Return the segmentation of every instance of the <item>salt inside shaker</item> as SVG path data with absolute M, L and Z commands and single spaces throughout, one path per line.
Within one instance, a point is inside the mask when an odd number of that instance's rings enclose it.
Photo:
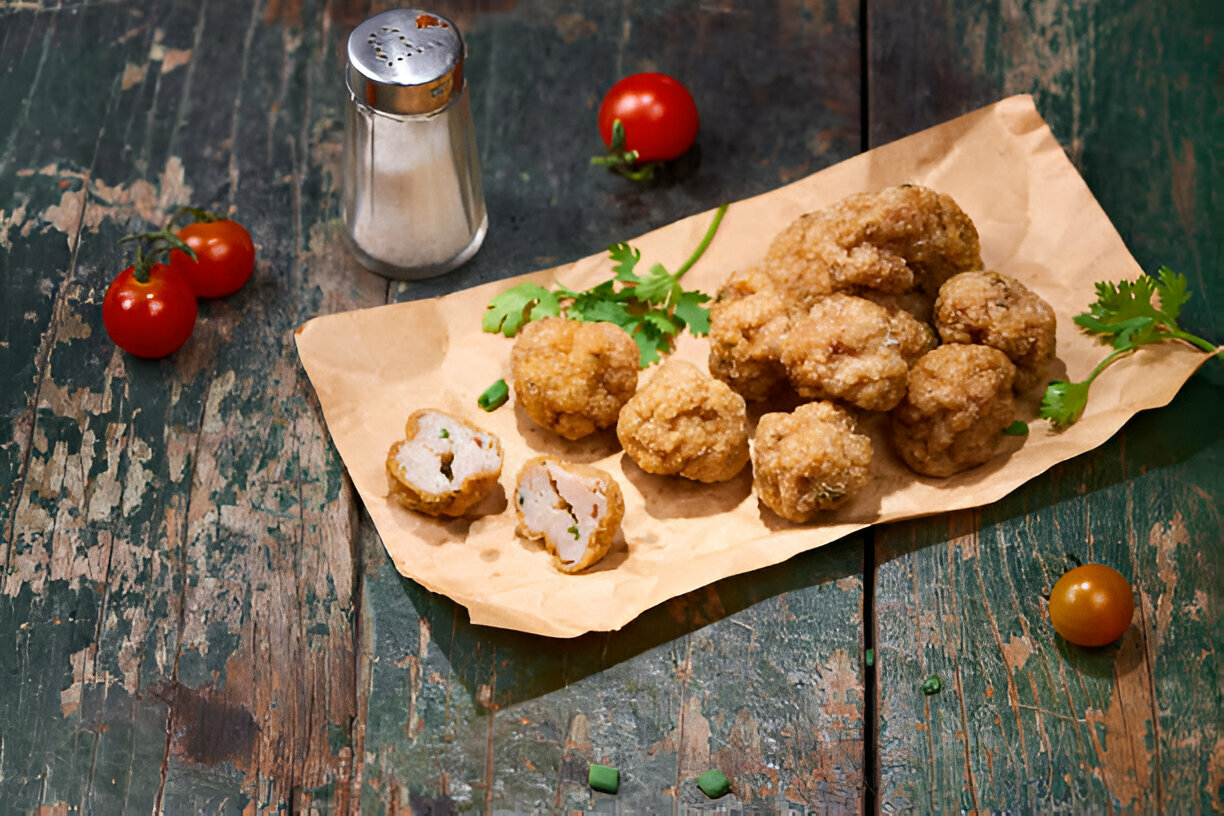
M 457 27 L 444 17 L 414 9 L 393 9 L 372 16 L 354 29 L 348 40 L 346 77 L 349 94 L 345 130 L 343 218 L 348 246 L 360 264 L 386 277 L 404 280 L 430 277 L 450 271 L 471 258 L 481 246 L 487 227 L 473 124 L 463 69 L 465 46 Z

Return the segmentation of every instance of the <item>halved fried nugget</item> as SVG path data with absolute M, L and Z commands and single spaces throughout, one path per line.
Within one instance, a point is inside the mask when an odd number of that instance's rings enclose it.
M 609 473 L 593 467 L 565 462 L 549 457 L 536 457 L 526 462 L 518 475 L 514 499 L 518 520 L 518 534 L 534 540 L 542 540 L 557 569 L 565 573 L 576 573 L 594 564 L 607 553 L 624 515 L 625 507 L 621 489 Z
M 391 496 L 411 509 L 435 516 L 461 516 L 491 492 L 500 477 L 503 456 L 500 440 L 493 434 L 457 417 L 432 409 L 416 410 L 409 418 L 405 430 L 405 438 L 391 445 L 386 462 Z

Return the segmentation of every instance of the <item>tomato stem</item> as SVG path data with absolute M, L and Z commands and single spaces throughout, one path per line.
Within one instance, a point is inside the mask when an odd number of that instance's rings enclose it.
M 118 243 L 136 242 L 135 261 L 133 265 L 133 277 L 140 283 L 145 284 L 149 282 L 151 269 L 173 250 L 179 250 L 190 256 L 192 260 L 198 260 L 196 253 L 183 241 L 167 229 L 153 232 L 126 235 L 120 239 Z M 148 246 L 148 255 L 144 250 Z
M 175 213 L 166 229 L 173 230 L 177 222 L 184 216 L 191 216 L 193 223 L 210 223 L 223 220 L 228 220 L 225 216 L 201 208 L 184 205 L 179 208 Z

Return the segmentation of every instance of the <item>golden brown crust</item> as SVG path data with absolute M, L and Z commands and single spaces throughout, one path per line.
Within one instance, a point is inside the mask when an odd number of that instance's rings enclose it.
M 924 355 L 911 369 L 906 397 L 890 414 L 892 437 L 896 450 L 913 470 L 929 476 L 945 477 L 984 463 L 992 457 L 1002 439 L 1002 431 L 1015 420 L 1015 405 L 1012 388 L 1016 369 L 1005 354 L 991 347 L 979 345 L 946 344 Z
M 777 236 L 767 253 L 762 269 L 778 289 L 809 308 L 816 300 L 835 291 L 862 288 L 897 293 L 920 289 L 933 295 L 944 281 L 958 272 L 981 268 L 980 244 L 975 225 L 950 196 L 916 185 L 903 185 L 852 195 L 825 209 L 802 216 Z
M 837 399 L 867 410 L 890 411 L 904 396 L 909 366 L 933 345 L 931 332 L 905 311 L 887 308 L 862 298 L 836 292 L 817 301 L 806 316 L 793 320 L 790 331 L 781 343 L 781 360 L 790 381 L 800 395 L 808 398 Z
M 710 309 L 709 354 L 708 363 L 711 374 L 728 385 L 747 400 L 756 401 L 767 399 L 785 385 L 786 377 L 780 362 L 780 344 L 788 329 L 790 319 L 786 300 L 776 293 L 769 282 L 755 268 L 733 275 L 722 288 Z
M 754 484 L 759 500 L 781 517 L 800 523 L 810 521 L 822 512 L 839 507 L 869 482 L 872 457 L 870 437 L 857 433 L 855 420 L 846 410 L 826 401 L 803 404 L 790 414 L 772 413 L 762 416 L 758 424 L 752 451 Z
M 553 556 L 553 564 L 559 571 L 569 574 L 580 572 L 603 558 L 609 550 L 623 518 L 625 509 L 623 494 L 616 480 L 606 471 L 583 464 L 565 462 L 552 457 L 542 456 L 530 459 L 524 464 L 517 477 L 515 495 L 518 534 L 530 539 L 542 541 L 546 549 Z M 603 512 L 597 516 L 590 516 L 595 525 L 585 532 L 586 542 L 580 557 L 570 561 L 563 560 L 561 553 L 566 541 L 561 538 L 572 532 L 577 537 L 577 519 L 566 518 L 562 525 L 575 520 L 575 529 L 555 531 L 550 529 L 546 518 L 527 518 L 544 505 L 533 502 L 530 493 L 553 509 L 564 506 L 567 512 L 573 512 L 573 505 L 561 495 L 568 489 L 559 485 L 559 480 L 570 476 L 574 483 L 591 492 L 601 494 L 604 503 Z
M 390 497 L 411 509 L 434 516 L 458 517 L 464 514 L 487 496 L 498 483 L 502 464 L 501 441 L 493 434 L 457 417 L 431 409 L 420 409 L 411 414 L 405 427 L 405 438 L 391 444 L 386 461 Z M 476 464 L 466 470 L 455 462 L 457 457 L 481 455 L 487 451 L 489 462 Z M 448 430 L 447 437 L 433 436 L 443 426 Z M 430 439 L 423 438 L 423 428 L 429 428 Z M 470 440 L 475 449 L 462 440 Z
M 621 407 L 636 391 L 640 357 L 637 345 L 623 330 L 611 323 L 586 323 L 555 317 L 531 322 L 519 331 L 511 353 L 512 376 L 516 400 L 534 421 L 568 439 L 576 440 L 615 424 Z
M 701 482 L 720 482 L 733 478 L 747 463 L 749 455 L 745 399 L 689 362 L 671 360 L 664 363 L 621 410 L 616 432 L 626 454 L 646 472 L 661 475 L 675 475 Z
M 935 309 L 936 328 L 945 342 L 986 345 L 1004 352 L 1017 368 L 1014 386 L 1017 391 L 1024 391 L 1042 383 L 1056 350 L 1056 316 L 1049 304 L 1014 278 L 991 271 L 973 271 L 957 275 L 945 282 L 940 290 Z

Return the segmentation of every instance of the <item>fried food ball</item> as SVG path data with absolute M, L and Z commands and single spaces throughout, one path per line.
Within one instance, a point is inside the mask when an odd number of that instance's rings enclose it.
M 668 360 L 621 409 L 617 426 L 617 435 L 627 455 L 646 472 L 661 475 L 675 475 L 701 482 L 719 482 L 732 479 L 749 460 L 746 405 L 744 399 L 727 385 L 685 361 Z
M 585 323 L 558 317 L 551 317 L 529 323 L 518 332 L 511 354 L 512 378 L 516 397 L 526 413 L 537 423 L 570 440 L 576 440 L 615 424 L 621 407 L 636 391 L 640 357 L 639 348 L 626 332 L 612 323 Z
M 786 383 L 786 375 L 780 361 L 780 344 L 788 329 L 790 318 L 787 302 L 757 269 L 733 275 L 721 289 L 710 309 L 709 351 L 709 370 L 713 376 L 724 382 L 747 400 L 760 401 L 768 398 Z
M 616 481 L 605 471 L 585 465 L 568 463 L 548 457 L 536 457 L 526 462 L 518 475 L 515 492 L 515 504 L 518 521 L 517 530 L 519 534 L 534 540 L 542 540 L 557 569 L 565 573 L 576 573 L 594 564 L 607 553 L 623 518 L 625 508 L 622 491 Z
M 935 309 L 936 328 L 945 342 L 991 346 L 1005 353 L 1016 367 L 1015 390 L 1024 391 L 1042 382 L 1056 349 L 1056 316 L 1049 304 L 1014 278 L 991 271 L 974 271 L 959 274 L 946 281 L 940 289 Z
M 890 415 L 892 438 L 897 451 L 910 468 L 924 475 L 945 477 L 984 463 L 993 456 L 1003 436 L 1003 430 L 1015 420 L 1015 405 L 1012 388 L 1016 368 L 1003 352 L 985 345 L 945 344 L 931 351 L 917 361 L 910 373 L 906 396 Z
M 781 360 L 791 383 L 802 397 L 824 399 L 838 399 L 867 410 L 887 411 L 895 407 L 904 395 L 910 365 L 933 346 L 933 337 L 929 329 L 903 310 L 886 308 L 863 298 L 836 292 L 818 300 L 804 317 L 793 320 L 790 331 L 781 342 Z
M 807 307 L 833 291 L 858 287 L 900 294 L 918 288 L 933 296 L 944 281 L 960 272 L 981 268 L 979 235 L 973 223 L 950 196 L 916 185 L 900 185 L 880 191 L 854 194 L 829 207 L 800 217 L 775 238 L 762 266 L 777 287 Z
M 869 482 L 872 454 L 870 438 L 857 432 L 855 420 L 849 412 L 827 401 L 800 404 L 792 413 L 769 413 L 761 417 L 757 427 L 751 456 L 756 491 L 761 502 L 783 518 L 800 523 L 810 521 L 819 513 L 839 506 Z
M 459 418 L 436 410 L 422 409 L 414 412 L 408 419 L 405 431 L 406 438 L 392 443 L 386 461 L 391 496 L 411 509 L 435 516 L 461 516 L 490 493 L 497 483 L 502 469 L 502 447 L 497 436 Z

